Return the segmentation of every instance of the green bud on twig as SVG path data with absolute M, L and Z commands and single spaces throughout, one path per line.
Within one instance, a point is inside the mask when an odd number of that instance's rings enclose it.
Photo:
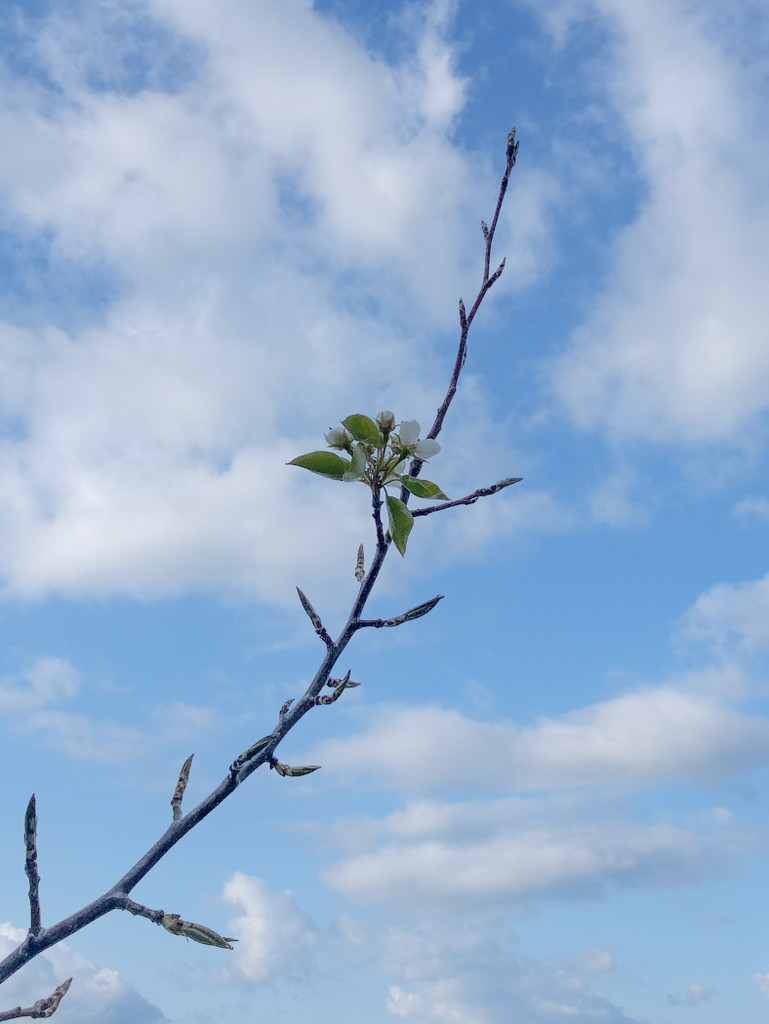
M 283 777 L 289 776 L 294 777 L 304 776 L 320 769 L 321 766 L 291 766 L 275 761 L 270 765 Z
M 261 751 L 265 749 L 274 738 L 274 734 L 269 734 L 258 741 L 239 756 L 230 766 L 229 771 L 231 775 L 236 775 L 246 763 L 258 755 Z
M 191 922 L 183 921 L 179 914 L 165 914 L 160 923 L 167 930 L 173 934 L 180 935 L 197 942 L 222 948 L 233 949 L 231 943 L 239 940 L 231 937 L 224 937 L 208 927 Z
M 434 598 L 417 606 L 398 616 L 385 620 L 384 625 L 387 627 L 393 627 L 416 619 L 425 615 L 431 611 L 443 597 L 443 595 L 439 595 Z
M 171 801 L 173 821 L 177 821 L 181 818 L 182 814 L 181 808 L 183 796 L 188 782 L 192 762 L 194 754 L 188 757 L 184 763 L 180 772 L 176 788 Z

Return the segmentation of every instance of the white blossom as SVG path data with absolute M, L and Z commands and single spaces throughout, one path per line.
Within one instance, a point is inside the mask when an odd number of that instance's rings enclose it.
M 433 439 L 419 440 L 415 448 L 415 455 L 422 460 L 426 460 L 439 453 L 440 449 L 438 442 Z
M 332 427 L 324 436 L 329 447 L 345 450 L 349 447 L 352 437 L 344 427 Z
M 419 439 L 420 431 L 420 424 L 415 420 L 410 421 L 403 421 L 400 425 L 398 434 L 401 445 L 405 448 L 410 448 L 416 445 Z

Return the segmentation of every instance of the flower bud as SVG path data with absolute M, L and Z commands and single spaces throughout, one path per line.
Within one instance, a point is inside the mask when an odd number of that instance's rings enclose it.
M 329 447 L 344 450 L 348 450 L 351 443 L 352 437 L 344 427 L 332 427 L 325 435 L 325 439 Z

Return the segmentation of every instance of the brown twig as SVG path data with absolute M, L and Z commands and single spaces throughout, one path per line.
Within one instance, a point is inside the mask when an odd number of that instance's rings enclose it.
M 414 518 L 424 516 L 450 508 L 462 505 L 470 505 L 475 503 L 479 498 L 494 494 L 505 488 L 522 480 L 524 478 L 507 478 L 485 488 L 481 488 L 470 494 L 460 499 L 451 500 L 440 504 L 417 509 L 412 509 L 412 515 Z
M 35 795 L 33 794 L 30 799 L 25 814 L 24 829 L 25 851 L 25 869 L 29 882 L 30 926 L 28 935 L 35 936 L 41 932 L 41 915 L 39 899 L 39 887 L 40 879 L 37 867 L 37 853 L 36 840 L 37 820 Z
M 451 380 L 443 401 L 437 411 L 435 419 L 426 437 L 430 439 L 437 438 L 457 389 L 459 379 L 466 357 L 469 331 L 476 314 L 489 290 L 500 277 L 505 265 L 504 259 L 493 275 L 489 275 L 492 246 L 501 210 L 508 186 L 510 173 L 515 165 L 519 143 L 515 140 L 516 130 L 514 127 L 508 135 L 506 155 L 506 166 L 501 182 L 495 211 L 490 228 L 482 221 L 482 226 L 485 242 L 484 272 L 481 286 L 468 315 L 463 300 L 459 299 L 460 338 Z M 424 463 L 416 458 L 412 463 L 409 471 L 411 476 L 418 476 Z M 408 491 L 403 487 L 400 497 L 403 502 L 408 503 Z
M 0 1013 L 0 1021 L 6 1021 L 26 1017 L 36 1019 L 47 1018 L 53 1015 L 70 986 L 73 978 L 69 978 L 60 985 L 56 989 L 50 996 L 37 1001 L 33 1006 L 27 1008 L 17 1007 L 11 1010 Z

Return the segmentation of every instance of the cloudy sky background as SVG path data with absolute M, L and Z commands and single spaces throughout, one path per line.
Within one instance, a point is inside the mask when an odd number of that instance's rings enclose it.
M 522 142 L 494 252 L 507 268 L 474 325 L 465 375 L 430 473 L 453 498 L 512 474 L 524 482 L 477 505 L 418 520 L 405 559 L 392 555 L 370 610 L 387 618 L 439 592 L 447 596 L 430 616 L 396 630 L 358 634 L 344 664 L 364 685 L 306 718 L 280 748 L 287 761 L 323 765 L 313 776 L 284 780 L 262 769 L 167 857 L 134 893 L 135 899 L 240 938 L 233 953 L 185 943 L 144 921 L 114 914 L 32 963 L 0 989 L 0 1009 L 34 1002 L 74 974 L 57 1022 L 204 1024 L 250 1020 L 435 1024 L 650 1024 L 764 1024 L 769 996 L 769 699 L 768 450 L 769 364 L 769 16 L 759 0 L 565 0 L 402 3 L 287 0 L 23 0 L 0 12 L 0 631 L 0 733 L 7 770 L 0 802 L 0 953 L 23 937 L 28 915 L 20 828 L 30 792 L 37 793 L 44 924 L 51 924 L 109 888 L 167 827 L 178 767 L 194 751 L 188 806 L 218 784 L 233 758 L 273 726 L 281 703 L 302 693 L 323 651 L 295 600 L 299 584 L 334 631 L 353 599 L 356 546 L 373 547 L 365 493 L 284 466 L 348 414 L 386 409 L 428 425 L 447 385 L 458 333 L 457 298 L 473 301 L 482 265 L 481 219 L 491 220 L 510 126 Z

